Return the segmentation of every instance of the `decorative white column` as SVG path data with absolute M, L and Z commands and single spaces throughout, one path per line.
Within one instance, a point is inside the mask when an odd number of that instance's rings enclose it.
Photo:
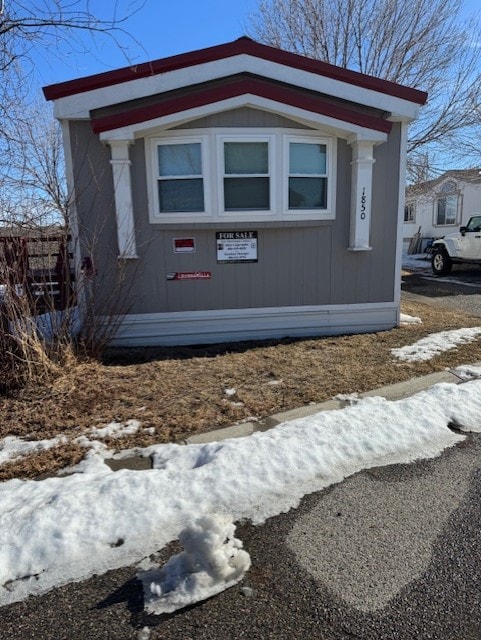
M 351 209 L 349 250 L 362 251 L 371 250 L 370 241 L 371 207 L 372 201 L 372 180 L 374 160 L 373 155 L 374 142 L 356 139 L 349 142 L 352 147 L 351 178 Z
M 119 258 L 124 259 L 134 259 L 138 258 L 136 247 L 135 231 L 133 211 L 132 193 L 130 169 L 131 162 L 129 158 L 129 146 L 130 142 L 126 140 L 108 140 L 111 150 L 111 158 L 110 163 L 112 168 L 116 213 L 117 229 L 119 253 Z

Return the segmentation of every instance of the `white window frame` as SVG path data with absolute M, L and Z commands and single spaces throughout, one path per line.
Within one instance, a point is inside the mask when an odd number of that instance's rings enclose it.
M 453 227 L 457 226 L 459 215 L 460 197 L 457 185 L 452 179 L 442 184 L 437 193 L 434 205 L 434 226 L 439 227 L 444 227 L 446 226 Z M 456 197 L 454 221 L 441 223 L 439 221 L 439 204 L 441 200 L 446 200 L 451 197 Z
M 218 192 L 218 211 L 220 216 L 225 219 L 246 220 L 258 220 L 262 218 L 272 219 L 275 209 L 275 171 L 276 143 L 275 136 L 267 134 L 248 135 L 241 133 L 234 134 L 217 134 L 216 137 L 218 176 L 217 186 Z M 224 205 L 224 178 L 230 174 L 225 174 L 224 144 L 229 142 L 266 142 L 268 146 L 268 172 L 267 176 L 269 179 L 269 209 L 241 211 L 243 210 L 231 211 L 226 211 Z M 246 174 L 245 177 L 251 177 L 255 174 Z
M 175 131 L 154 134 L 145 138 L 145 151 L 149 201 L 149 221 L 154 224 L 162 224 L 232 222 L 277 222 L 303 220 L 335 220 L 336 167 L 337 163 L 337 141 L 335 137 L 326 136 L 317 131 L 302 131 L 290 129 L 227 128 L 223 129 L 213 128 L 211 129 L 194 129 L 184 132 Z M 224 211 L 223 181 L 224 177 L 224 142 L 258 142 L 263 141 L 268 143 L 270 210 L 251 211 Z M 164 213 L 159 211 L 157 146 L 161 144 L 182 144 L 185 143 L 201 143 L 202 170 L 204 193 L 204 212 L 180 212 Z M 289 142 L 322 144 L 327 146 L 327 208 L 307 210 L 289 209 L 288 188 L 289 166 Z
M 284 183 L 283 196 L 283 215 L 295 219 L 334 219 L 335 167 L 335 163 L 334 142 L 332 138 L 322 137 L 310 134 L 311 135 L 284 135 L 284 152 L 283 156 L 284 162 L 283 185 Z M 325 176 L 327 180 L 327 200 L 325 209 L 289 209 L 289 178 L 291 177 L 290 170 L 290 143 L 317 144 L 326 146 L 326 172 Z M 317 178 L 317 173 L 312 175 Z
M 407 224 L 415 223 L 416 219 L 416 206 L 414 202 L 407 202 L 405 203 L 404 214 L 404 223 Z M 407 217 L 406 215 L 407 212 Z
M 149 187 L 150 199 L 151 219 L 173 222 L 186 221 L 190 221 L 192 218 L 201 219 L 211 218 L 211 209 L 209 187 L 210 183 L 209 172 L 209 142 L 207 136 L 203 135 L 201 136 L 192 136 L 158 137 L 151 139 L 150 144 L 150 189 Z M 201 148 L 201 152 L 202 172 L 201 176 L 203 183 L 204 211 L 170 212 L 160 212 L 159 207 L 158 182 L 160 178 L 158 170 L 158 147 L 164 145 L 176 145 L 189 144 L 191 143 L 200 144 Z M 189 176 L 182 176 L 177 179 L 189 179 Z M 197 178 L 200 176 L 192 176 Z

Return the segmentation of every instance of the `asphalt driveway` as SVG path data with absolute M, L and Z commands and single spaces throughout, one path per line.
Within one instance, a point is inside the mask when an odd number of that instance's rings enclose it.
M 414 298 L 421 302 L 424 297 L 426 303 L 444 308 L 469 314 L 481 316 L 481 268 L 462 265 L 455 265 L 452 271 L 448 276 L 440 277 L 433 275 L 428 261 L 420 261 L 420 266 L 412 274 L 402 276 L 402 297 L 408 300 Z

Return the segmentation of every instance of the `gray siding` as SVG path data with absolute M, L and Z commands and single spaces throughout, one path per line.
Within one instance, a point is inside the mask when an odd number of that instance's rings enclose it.
M 328 222 L 261 223 L 192 225 L 179 224 L 177 228 L 149 224 L 144 145 L 139 139 L 131 149 L 133 195 L 139 259 L 118 266 L 114 200 L 109 150 L 93 135 L 88 122 L 71 122 L 71 133 L 75 182 L 83 187 L 76 194 L 83 240 L 82 255 L 93 255 L 98 273 L 91 288 L 108 289 L 100 304 L 102 314 L 108 308 L 113 312 L 149 313 L 200 310 L 389 302 L 393 300 L 396 244 L 400 134 L 396 124 L 387 143 L 376 148 L 375 155 L 371 240 L 372 251 L 349 252 L 351 149 L 343 140 L 338 140 L 336 219 Z M 216 264 L 215 231 L 227 231 L 234 229 L 258 230 L 258 263 Z M 228 114 L 216 115 L 203 119 L 203 126 L 261 126 L 252 123 L 261 117 L 264 126 L 282 126 L 278 117 L 248 109 L 240 109 Z M 211 271 L 213 279 L 205 281 L 168 281 L 165 274 L 176 271 Z M 173 254 L 173 240 L 177 237 L 195 237 L 197 251 L 193 254 Z M 198 128 L 200 121 L 191 124 Z

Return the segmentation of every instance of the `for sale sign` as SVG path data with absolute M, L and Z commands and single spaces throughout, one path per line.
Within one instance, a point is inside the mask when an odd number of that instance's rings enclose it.
M 217 260 L 218 264 L 233 263 L 252 263 L 258 261 L 258 244 L 257 231 L 232 231 L 228 232 L 216 232 L 216 238 Z

